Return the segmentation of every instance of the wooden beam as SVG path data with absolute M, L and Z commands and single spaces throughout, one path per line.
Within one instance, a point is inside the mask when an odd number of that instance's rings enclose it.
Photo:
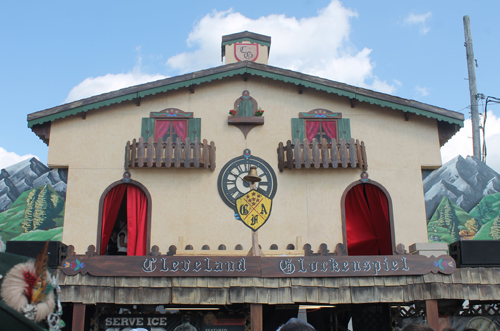
M 72 328 L 72 331 L 84 331 L 85 319 L 85 305 L 80 303 L 74 303 L 73 306 Z
M 409 113 L 407 112 L 404 113 L 405 119 L 405 121 L 409 121 Z
M 439 331 L 439 318 L 438 305 L 438 301 L 436 300 L 426 300 L 426 314 L 427 324 L 434 329 L 434 330 Z
M 351 107 L 351 108 L 355 108 L 355 105 L 356 99 L 352 98 L 350 99 Z
M 263 315 L 262 310 L 263 312 L 263 306 L 260 304 L 251 304 L 250 306 L 251 320 L 251 331 L 263 331 Z

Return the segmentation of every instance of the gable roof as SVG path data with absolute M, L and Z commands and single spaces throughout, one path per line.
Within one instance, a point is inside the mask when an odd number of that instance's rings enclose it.
M 346 97 L 361 102 L 365 102 L 423 116 L 463 127 L 464 116 L 463 114 L 412 100 L 405 99 L 390 95 L 321 78 L 293 71 L 248 61 L 244 61 L 208 69 L 138 85 L 99 95 L 80 100 L 32 113 L 27 116 L 28 124 L 30 128 L 37 125 L 96 109 L 127 101 L 136 100 L 147 96 L 187 87 L 238 75 L 248 75 L 262 77 L 302 86 Z

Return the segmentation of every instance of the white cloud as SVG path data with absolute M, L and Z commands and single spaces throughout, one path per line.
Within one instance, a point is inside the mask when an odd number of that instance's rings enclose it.
M 420 33 L 425 35 L 426 34 L 430 31 L 430 28 L 426 25 L 427 20 L 431 18 L 432 14 L 433 13 L 429 12 L 425 14 L 418 15 L 411 13 L 406 19 L 405 17 L 404 24 L 407 25 L 415 25 L 419 26 L 419 31 Z
M 4 148 L 0 147 L 0 169 L 3 169 L 9 166 L 24 160 L 26 159 L 30 159 L 30 158 L 34 157 L 39 158 L 33 155 L 29 154 L 28 154 L 21 156 L 13 152 L 7 152 Z
M 424 87 L 417 86 L 415 87 L 415 91 L 417 95 L 417 96 L 422 97 L 428 96 L 430 93 L 428 88 Z
M 443 164 L 459 154 L 465 157 L 473 154 L 472 141 L 472 127 L 471 120 L 469 119 L 464 122 L 464 127 L 441 148 L 441 155 Z M 486 160 L 487 165 L 500 174 L 500 151 L 497 146 L 500 146 L 500 117 L 495 116 L 492 111 L 488 111 L 485 131 L 486 135 L 486 139 L 487 155 Z M 482 143 L 482 136 L 481 138 L 481 145 Z
M 104 76 L 86 78 L 86 79 L 72 89 L 64 102 L 66 103 L 97 95 L 104 93 L 121 89 L 127 87 L 149 82 L 166 78 L 167 77 L 159 74 L 151 75 L 141 72 L 140 57 L 139 59 L 139 64 L 135 66 L 133 70 L 129 73 L 111 74 L 107 74 Z
M 350 20 L 359 16 L 356 12 L 346 8 L 337 0 L 332 0 L 329 5 L 318 12 L 317 16 L 299 19 L 274 14 L 256 19 L 251 19 L 231 10 L 218 12 L 214 11 L 208 14 L 195 24 L 187 39 L 187 44 L 193 51 L 181 53 L 169 58 L 166 64 L 173 69 L 185 73 L 219 65 L 221 36 L 247 30 L 272 37 L 272 43 L 269 64 L 358 86 L 377 90 L 386 93 L 394 93 L 398 85 L 391 84 L 381 80 L 372 73 L 375 65 L 370 58 L 371 49 L 365 48 L 360 51 L 348 40 L 351 30 Z

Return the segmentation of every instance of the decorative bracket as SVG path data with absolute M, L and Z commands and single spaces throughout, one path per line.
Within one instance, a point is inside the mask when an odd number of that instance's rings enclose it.
M 228 125 L 233 125 L 237 127 L 241 130 L 244 135 L 245 139 L 246 139 L 248 132 L 252 130 L 254 127 L 265 124 L 264 123 L 264 117 L 262 116 L 252 116 L 248 117 L 240 116 L 229 116 L 228 119 Z

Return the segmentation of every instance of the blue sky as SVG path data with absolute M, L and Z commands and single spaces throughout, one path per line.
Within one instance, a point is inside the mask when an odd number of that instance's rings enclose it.
M 500 2 L 496 0 L 478 2 L 466 1 L 376 1 L 362 0 L 340 1 L 316 0 L 294 1 L 255 1 L 249 2 L 219 1 L 215 2 L 203 1 L 178 2 L 170 1 L 87 1 L 82 3 L 61 1 L 44 2 L 24 1 L 2 3 L 0 14 L 0 39 L 2 47 L 0 54 L 0 112 L 2 123 L 0 134 L 0 169 L 33 154 L 46 163 L 48 147 L 27 128 L 27 114 L 93 95 L 137 84 L 220 65 L 220 44 L 222 35 L 246 30 L 272 36 L 272 43 L 269 64 L 387 93 L 464 113 L 469 118 L 469 98 L 463 24 L 463 15 L 470 15 L 479 94 L 500 98 L 500 69 L 498 36 L 500 32 Z M 486 139 L 488 150 L 488 164 L 500 173 L 500 150 L 495 146 L 500 144 L 500 105 L 489 105 Z M 443 162 L 458 154 L 471 155 L 470 124 L 467 120 L 465 129 L 442 148 Z

